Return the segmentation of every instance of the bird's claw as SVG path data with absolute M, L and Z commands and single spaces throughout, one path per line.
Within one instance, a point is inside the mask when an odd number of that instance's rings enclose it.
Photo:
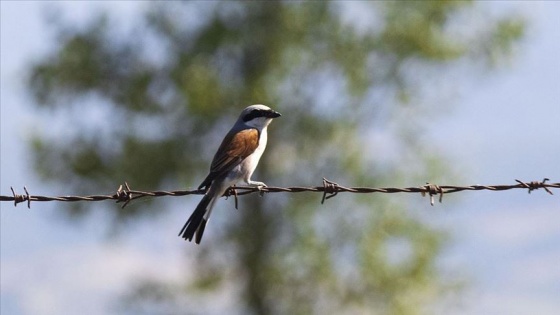
M 259 195 L 262 196 L 264 195 L 264 191 L 262 189 L 268 186 L 265 183 L 261 182 L 253 181 L 249 181 L 248 183 L 249 185 L 257 188 L 259 192 Z

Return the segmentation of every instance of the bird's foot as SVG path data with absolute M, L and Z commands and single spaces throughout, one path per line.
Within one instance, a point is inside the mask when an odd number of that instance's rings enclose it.
M 249 180 L 248 182 L 247 180 L 247 184 L 251 186 L 256 187 L 259 191 L 260 196 L 263 196 L 264 192 L 262 189 L 263 188 L 268 186 L 266 184 L 262 182 L 254 181 Z

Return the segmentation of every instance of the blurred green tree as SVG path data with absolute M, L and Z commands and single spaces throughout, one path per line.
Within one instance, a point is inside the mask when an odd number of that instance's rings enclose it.
M 428 112 L 436 109 L 427 95 L 446 90 L 436 79 L 445 78 L 459 65 L 490 65 L 506 56 L 525 28 L 521 18 L 491 16 L 469 1 L 386 1 L 380 2 L 267 2 L 155 3 L 130 32 L 120 31 L 110 15 L 102 14 L 80 29 L 58 20 L 56 49 L 30 68 L 29 89 L 40 108 L 49 108 L 55 132 L 40 132 L 32 140 L 34 164 L 45 180 L 71 187 L 77 193 L 105 191 L 126 180 L 137 188 L 154 189 L 175 184 L 196 187 L 203 178 L 219 142 L 244 106 L 256 103 L 267 104 L 284 115 L 270 126 L 269 146 L 257 170 L 257 177 L 271 185 L 317 185 L 323 176 L 349 185 L 390 185 L 440 179 L 445 165 L 438 155 L 425 148 L 419 132 Z M 205 313 L 214 303 L 200 297 L 217 295 L 228 289 L 239 296 L 236 312 L 260 314 L 359 313 L 382 314 L 422 314 L 457 283 L 440 275 L 435 262 L 444 245 L 445 233 L 427 225 L 403 197 L 341 195 L 319 207 L 317 196 L 306 194 L 275 195 L 242 197 L 239 212 L 218 212 L 210 225 L 203 245 L 195 248 L 197 260 L 183 282 L 167 283 L 154 279 L 145 279 L 123 298 L 122 307 L 130 313 Z M 108 209 L 117 223 L 155 213 L 153 202 Z M 78 216 L 89 212 L 91 204 L 68 205 L 68 214 Z M 184 209 L 186 219 L 192 209 Z

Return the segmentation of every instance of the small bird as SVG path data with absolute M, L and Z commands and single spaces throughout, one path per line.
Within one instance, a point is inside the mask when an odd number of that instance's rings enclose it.
M 200 244 L 206 226 L 216 201 L 222 196 L 227 189 L 242 180 L 249 185 L 259 187 L 267 187 L 263 182 L 252 181 L 251 177 L 265 149 L 267 142 L 267 128 L 273 119 L 281 116 L 281 114 L 264 105 L 258 104 L 246 107 L 241 113 L 234 125 L 223 140 L 211 163 L 210 172 L 198 188 L 199 190 L 204 188 L 206 192 L 202 199 L 181 230 L 179 236 L 190 241 L 195 237 L 195 243 Z

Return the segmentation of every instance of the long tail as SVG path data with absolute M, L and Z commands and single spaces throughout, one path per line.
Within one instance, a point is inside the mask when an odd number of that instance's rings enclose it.
M 182 238 L 191 242 L 196 233 L 195 242 L 196 244 L 200 244 L 204 231 L 207 221 L 205 217 L 206 212 L 211 210 L 209 206 L 213 198 L 206 193 L 202 199 L 183 227 L 179 234 Z

